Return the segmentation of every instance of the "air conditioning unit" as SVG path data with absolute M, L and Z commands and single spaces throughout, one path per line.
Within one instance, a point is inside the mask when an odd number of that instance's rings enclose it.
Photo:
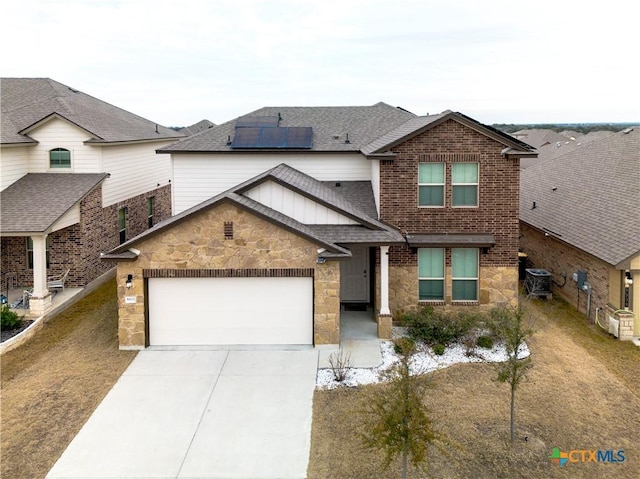
M 613 335 L 617 338 L 619 337 L 619 320 L 615 318 L 612 316 L 608 315 L 608 329 L 609 333 Z

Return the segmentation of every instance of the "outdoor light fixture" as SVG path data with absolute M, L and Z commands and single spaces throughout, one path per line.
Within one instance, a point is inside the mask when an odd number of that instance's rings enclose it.
M 626 271 L 628 272 L 625 272 L 625 286 L 628 287 L 633 284 L 633 280 L 630 272 Z
M 132 286 L 133 275 L 132 274 L 128 274 L 126 282 L 126 288 L 130 289 Z

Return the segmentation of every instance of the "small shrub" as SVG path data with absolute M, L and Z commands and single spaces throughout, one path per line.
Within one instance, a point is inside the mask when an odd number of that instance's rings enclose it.
M 329 356 L 328 361 L 333 374 L 334 378 L 337 382 L 343 382 L 347 376 L 348 370 L 351 366 L 351 362 L 350 351 L 346 349 L 341 348 L 336 352 L 334 352 Z
M 480 347 L 488 349 L 492 349 L 493 347 L 493 339 L 489 336 L 483 335 L 478 337 L 477 341 L 477 345 Z
M 8 305 L 2 305 L 1 315 L 0 328 L 3 330 L 10 330 L 18 328 L 22 322 L 22 318 L 18 316 L 18 314 L 13 311 L 11 311 Z
M 445 350 L 445 346 L 442 344 L 435 344 L 432 349 L 433 349 L 434 354 L 441 356 L 444 354 Z
M 406 337 L 402 337 L 397 339 L 393 342 L 394 352 L 400 355 L 409 355 L 415 352 L 416 346 L 415 339 Z
M 480 324 L 483 319 L 482 315 L 474 311 L 464 311 L 456 313 L 449 313 L 435 310 L 431 307 L 425 307 L 417 311 L 407 313 L 403 315 L 403 324 L 407 326 L 409 334 L 416 339 L 421 340 L 430 345 L 437 344 L 447 345 L 455 341 L 459 341 L 467 335 Z

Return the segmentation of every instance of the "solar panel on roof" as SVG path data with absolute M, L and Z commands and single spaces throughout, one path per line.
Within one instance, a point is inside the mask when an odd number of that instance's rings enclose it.
M 287 148 L 311 148 L 312 145 L 313 131 L 311 127 L 288 127 Z
M 313 140 L 313 127 L 241 127 L 236 128 L 234 138 L 231 144 L 231 148 L 272 149 L 311 149 Z
M 243 127 L 277 127 L 280 119 L 279 116 L 255 116 L 251 117 L 246 117 L 236 120 L 236 128 Z
M 268 127 L 266 128 L 262 128 L 259 142 L 257 147 L 264 148 L 287 148 L 287 138 L 288 128 L 272 128 Z
M 261 128 L 251 127 L 247 127 L 245 128 L 236 128 L 235 133 L 233 140 L 231 144 L 231 148 L 255 148 L 258 143 L 260 138 Z

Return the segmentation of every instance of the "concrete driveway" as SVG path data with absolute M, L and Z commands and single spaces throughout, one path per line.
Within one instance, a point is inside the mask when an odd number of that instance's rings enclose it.
M 312 414 L 312 400 L 318 361 L 318 351 L 309 349 L 292 351 L 253 350 L 169 351 L 147 350 L 141 351 L 62 455 L 46 477 L 50 479 L 93 478 L 305 478 L 308 463 Z

